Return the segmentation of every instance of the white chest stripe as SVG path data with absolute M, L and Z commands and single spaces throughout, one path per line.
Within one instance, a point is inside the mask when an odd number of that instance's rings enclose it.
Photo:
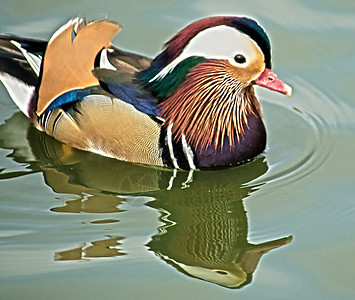
M 171 160 L 175 168 L 179 169 L 180 168 L 175 157 L 173 149 L 172 136 L 172 124 L 170 124 L 167 129 L 167 139 L 169 151 Z
M 196 170 L 196 166 L 194 164 L 194 155 L 192 150 L 190 146 L 187 144 L 186 139 L 184 134 L 182 134 L 182 138 L 181 138 L 183 149 L 183 151 L 188 161 L 191 170 Z

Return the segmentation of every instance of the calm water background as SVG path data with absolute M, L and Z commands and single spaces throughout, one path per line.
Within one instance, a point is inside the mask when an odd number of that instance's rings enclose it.
M 48 39 L 55 29 L 70 18 L 84 14 L 90 19 L 108 17 L 119 22 L 124 28 L 115 39 L 115 45 L 151 56 L 158 53 L 165 41 L 188 23 L 199 18 L 215 14 L 246 15 L 256 18 L 266 29 L 272 41 L 274 69 L 280 78 L 292 85 L 295 94 L 290 98 L 257 88 L 268 133 L 268 148 L 261 158 L 243 167 L 211 172 L 200 172 L 193 174 L 165 171 L 118 162 L 67 148 L 33 129 L 11 101 L 4 88 L 0 85 L 0 299 L 93 299 L 97 298 L 146 299 L 355 299 L 355 249 L 355 166 L 353 158 L 355 147 L 354 51 L 355 47 L 355 2 L 351 0 L 271 1 L 252 0 L 248 1 L 171 1 L 93 1 L 3 0 L 0 12 L 0 31 Z M 211 282 L 217 279 L 198 280 L 196 270 L 240 268 L 250 274 L 239 289 L 231 289 Z M 247 258 L 252 266 L 245 267 Z

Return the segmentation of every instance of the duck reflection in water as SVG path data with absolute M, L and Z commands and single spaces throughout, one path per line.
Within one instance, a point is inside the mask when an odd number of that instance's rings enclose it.
M 65 201 L 64 205 L 52 208 L 53 212 L 88 213 L 118 213 L 117 219 L 123 204 L 128 208 L 131 200 L 126 195 L 154 199 L 144 204 L 159 211 L 162 224 L 146 246 L 164 261 L 186 275 L 231 288 L 239 288 L 251 282 L 253 274 L 263 254 L 291 242 L 291 236 L 278 239 L 259 244 L 248 243 L 248 221 L 243 202 L 258 188 L 245 184 L 265 173 L 268 168 L 266 163 L 262 157 L 250 163 L 237 168 L 209 171 L 199 171 L 192 173 L 148 167 L 122 162 L 73 149 L 34 129 L 23 115 L 17 113 L 0 128 L 0 147 L 14 150 L 10 156 L 16 161 L 29 163 L 28 172 L 0 173 L 0 179 L 15 177 L 34 172 L 42 172 L 46 183 L 57 193 L 75 195 L 75 197 Z M 112 257 L 126 254 L 121 243 L 124 237 L 118 235 L 91 242 L 89 246 L 85 245 L 68 250 L 55 253 L 55 260 L 74 260 L 86 257 Z M 90 223 L 118 222 L 119 220 L 104 219 Z

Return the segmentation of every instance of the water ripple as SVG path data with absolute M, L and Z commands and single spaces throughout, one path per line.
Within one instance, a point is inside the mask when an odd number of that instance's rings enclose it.
M 262 94 L 261 99 L 265 99 L 263 106 L 267 128 L 269 134 L 268 145 L 265 154 L 267 162 L 269 166 L 269 171 L 259 178 L 251 182 L 252 185 L 257 185 L 265 183 L 282 184 L 282 185 L 293 182 L 308 176 L 319 168 L 327 161 L 333 150 L 334 144 L 335 130 L 339 125 L 341 110 L 335 101 L 314 87 L 299 78 L 294 78 L 293 83 L 295 93 L 291 100 L 280 99 L 273 97 L 274 100 L 269 100 L 267 94 Z

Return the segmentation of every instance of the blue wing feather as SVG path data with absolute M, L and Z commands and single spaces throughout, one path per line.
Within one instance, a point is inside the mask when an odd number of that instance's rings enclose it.
M 86 88 L 79 89 L 75 89 L 64 93 L 59 96 L 54 100 L 51 103 L 48 107 L 44 112 L 45 113 L 49 112 L 49 111 L 62 106 L 66 104 L 78 101 L 84 100 L 86 96 L 87 96 L 94 93 L 93 90 L 98 88 L 96 87 L 98 86 L 95 86 Z
M 132 105 L 138 110 L 145 113 L 150 115 L 159 116 L 159 110 L 157 107 L 157 102 L 156 98 L 152 97 L 149 93 L 142 91 L 138 85 L 132 82 L 123 82 L 125 83 L 110 84 L 106 84 L 108 89 L 113 95 L 119 99 Z M 66 104 L 71 103 L 78 101 L 85 101 L 85 97 L 91 94 L 96 94 L 101 93 L 97 86 L 80 89 L 77 89 L 69 91 L 61 95 L 54 100 L 46 110 L 45 113 L 55 108 L 60 107 Z
M 69 91 L 59 96 L 53 101 L 51 103 L 44 112 L 44 114 L 52 110 L 65 104 L 79 100 L 78 97 L 78 93 L 80 90 L 78 89 L 74 89 L 76 90 Z
M 150 95 L 149 93 L 142 91 L 140 87 L 136 84 L 132 82 L 125 82 L 123 83 L 119 83 L 114 85 L 110 84 L 107 84 L 109 91 L 118 98 L 124 101 L 133 105 L 138 110 L 150 115 L 159 116 L 159 110 L 157 107 L 157 99 Z

